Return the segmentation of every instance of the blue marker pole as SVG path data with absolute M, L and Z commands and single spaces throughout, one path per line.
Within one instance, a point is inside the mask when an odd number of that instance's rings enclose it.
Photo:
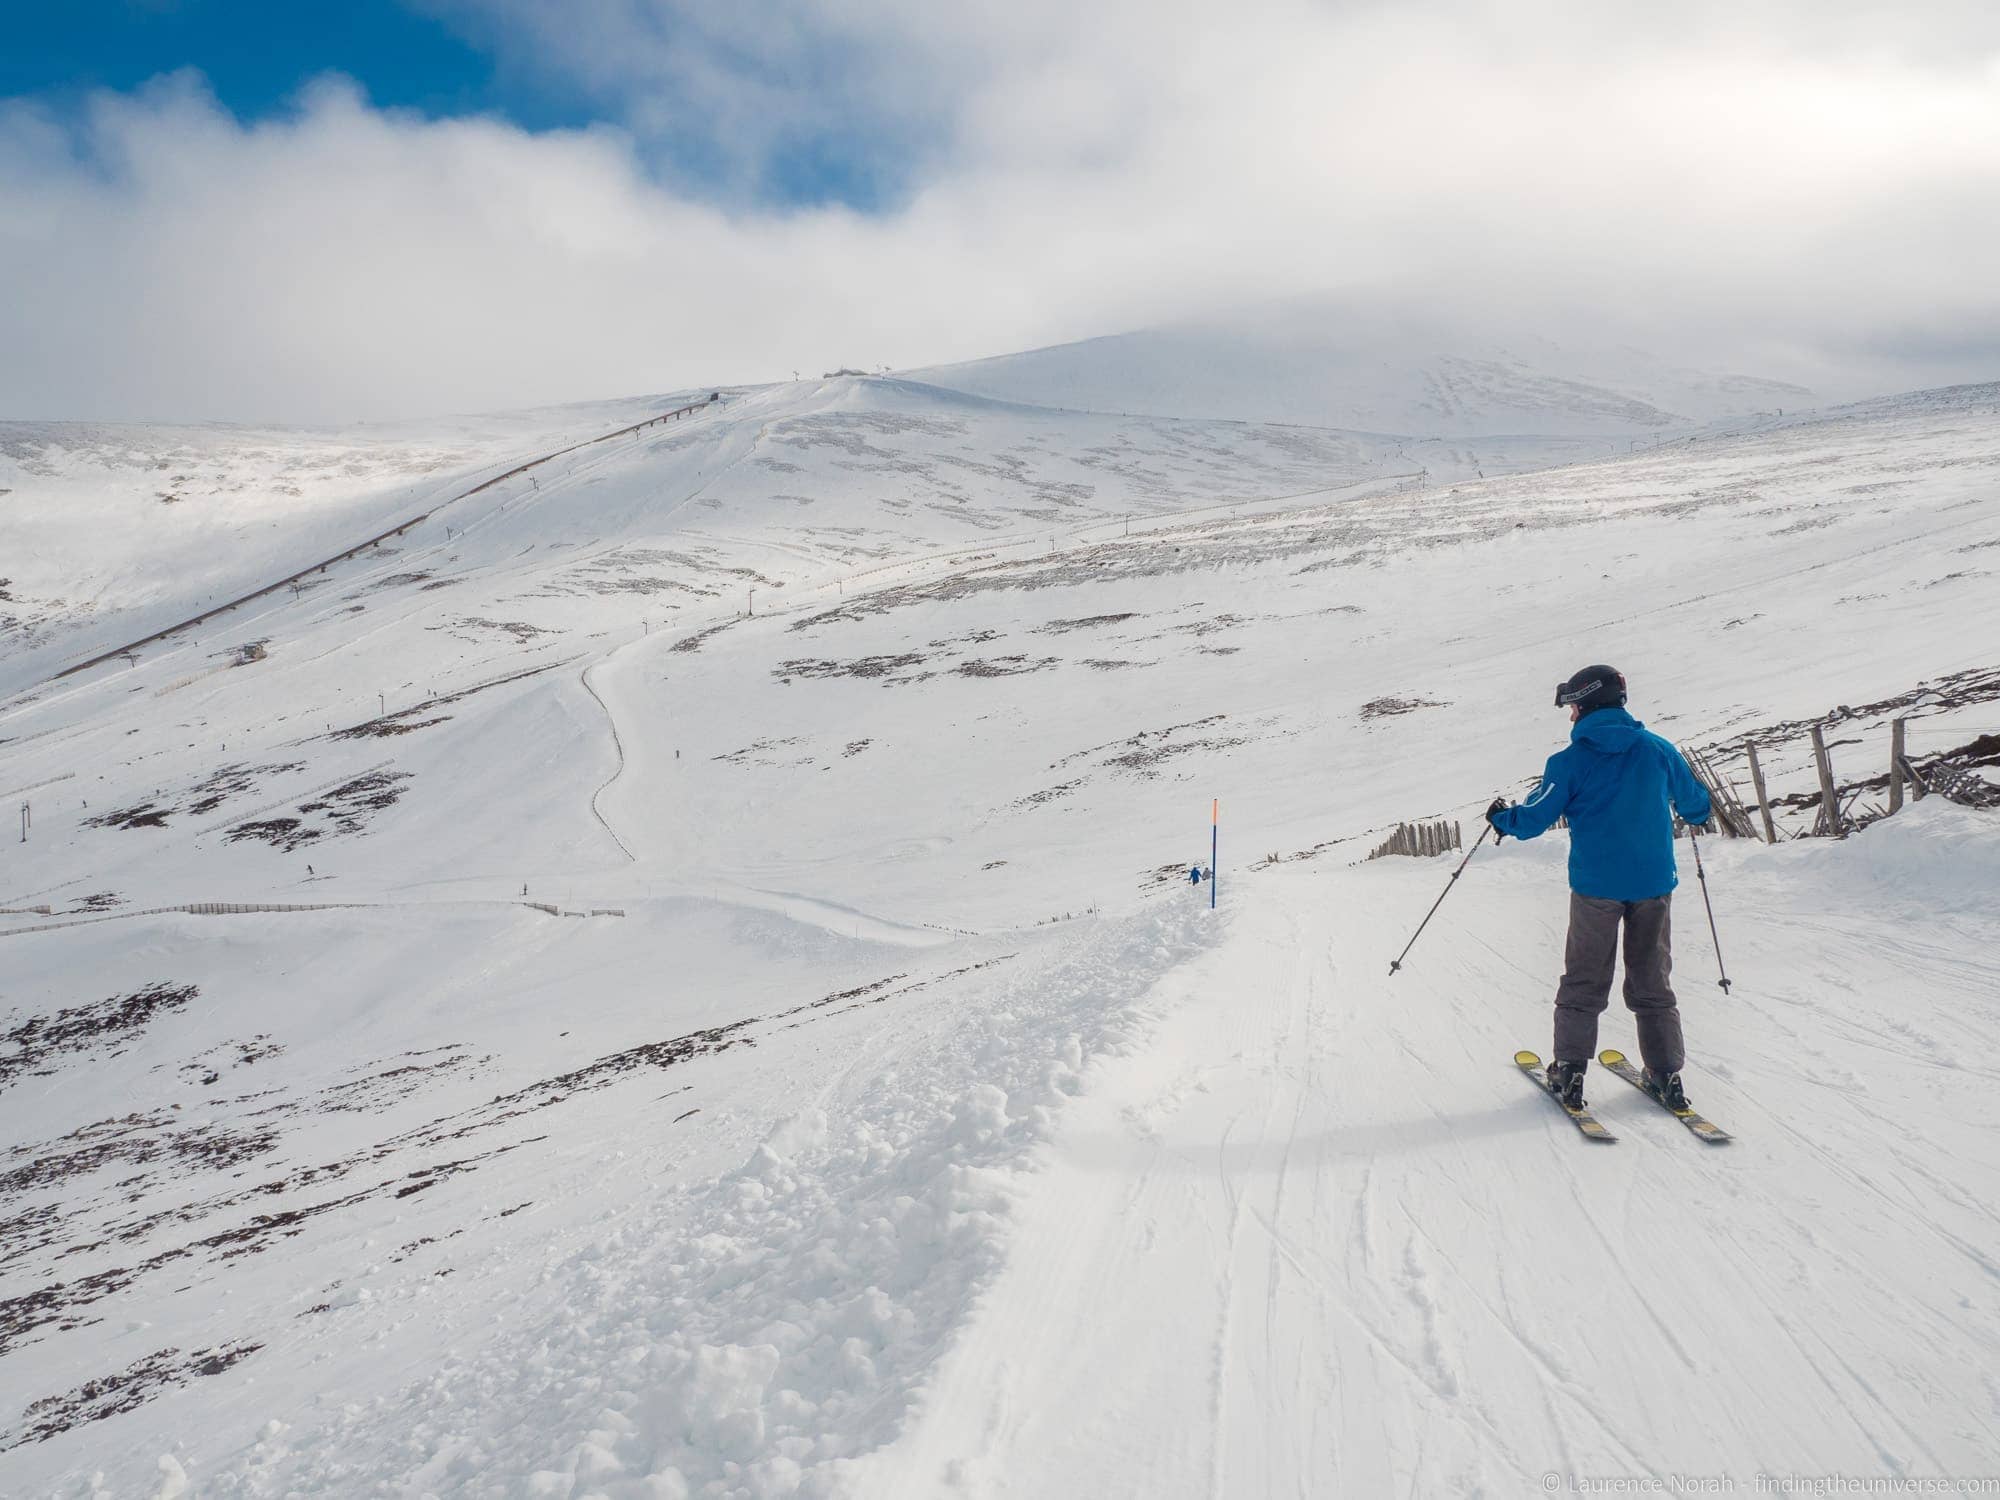
M 1211 887 L 1211 909 L 1215 910 L 1217 897 L 1216 888 L 1219 873 L 1217 859 L 1219 844 L 1219 799 L 1212 799 L 1212 830 L 1210 874 L 1209 878 Z

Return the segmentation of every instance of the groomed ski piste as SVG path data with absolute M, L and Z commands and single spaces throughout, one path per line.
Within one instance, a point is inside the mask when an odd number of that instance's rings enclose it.
M 1625 1481 L 1906 1480 L 2000 1475 L 2000 816 L 1929 796 L 1845 839 L 1705 840 L 1729 994 L 1685 864 L 1675 943 L 1693 1104 L 1736 1138 L 1713 1148 L 1601 1068 L 1587 1087 L 1616 1144 L 1588 1143 L 1509 1061 L 1547 1043 L 1566 905 L 1563 835 L 1481 849 L 1395 977 L 1387 969 L 1460 857 L 1364 859 L 1398 820 L 1459 819 L 1526 789 L 1566 731 L 1550 685 L 1588 660 L 1618 663 L 1647 725 L 1695 748 L 1769 727 L 1774 797 L 1813 790 L 1801 725 L 1853 705 L 1828 736 L 1843 774 L 1887 769 L 1887 703 L 1908 714 L 1918 757 L 1997 731 L 2000 387 L 1973 387 L 1722 424 L 1584 463 L 1554 412 L 1496 477 L 1475 451 L 1411 476 L 1406 440 L 1329 429 L 1078 412 L 960 394 L 931 376 L 731 390 L 698 415 L 571 452 L 458 502 L 484 478 L 706 392 L 381 437 L 339 482 L 275 485 L 324 456 L 323 439 L 8 428 L 0 477 L 0 795 L 0 1492 L 10 1496 L 892 1497 L 1526 1495 Z M 88 672 L 56 675 L 451 501 L 383 547 Z M 1219 905 L 1186 872 L 1208 856 L 1212 798 L 1221 801 Z M 1615 997 L 1601 1044 L 1637 1052 Z

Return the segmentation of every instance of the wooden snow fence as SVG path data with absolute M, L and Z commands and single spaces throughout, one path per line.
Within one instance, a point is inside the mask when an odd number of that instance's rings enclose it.
M 1393 855 L 1426 857 L 1462 849 L 1462 832 L 1458 822 L 1440 822 L 1399 824 L 1391 835 L 1368 856 L 1370 860 Z
M 1710 794 L 1712 811 L 1708 822 L 1697 826 L 1701 832 L 1719 833 L 1726 837 L 1756 837 L 1750 814 L 1733 785 L 1720 775 L 1703 752 L 1682 747 L 1682 753 L 1693 773 Z M 1681 827 L 1676 825 L 1675 836 L 1681 836 Z
M 1908 715 L 1889 720 L 1889 751 L 1885 773 L 1844 782 L 1836 774 L 1826 730 L 1851 716 L 1844 711 L 1802 726 L 1809 738 L 1815 783 L 1809 791 L 1773 797 L 1767 789 L 1759 748 L 1768 749 L 1789 737 L 1768 732 L 1701 752 L 1684 750 L 1690 765 L 1715 797 L 1717 823 L 1722 833 L 1777 842 L 1782 838 L 1844 836 L 1875 821 L 1898 814 L 1907 803 L 1935 794 L 1970 807 L 2000 807 L 2000 792 L 1980 774 L 1980 768 L 2000 763 L 2000 735 L 1981 734 L 1962 745 L 1919 762 L 1907 749 Z M 1717 769 L 1717 759 L 1742 755 L 1750 789 L 1746 797 Z M 1814 813 L 1811 828 L 1780 830 L 1773 809 L 1801 812 L 1808 807 Z M 1879 793 L 1881 801 L 1862 800 Z

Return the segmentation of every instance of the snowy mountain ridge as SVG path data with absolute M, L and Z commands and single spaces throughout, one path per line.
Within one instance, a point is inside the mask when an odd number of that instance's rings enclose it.
M 1527 331 L 1510 338 L 1473 335 L 1441 323 L 1355 311 L 1307 307 L 1239 317 L 1222 324 L 1156 328 L 912 372 L 914 378 L 977 394 L 1035 400 L 1092 411 L 1278 421 L 1416 438 L 1467 440 L 1537 436 L 1608 441 L 1679 434 L 1712 422 L 1821 405 L 1811 388 L 1788 381 L 1683 368 L 1630 347 L 1566 347 Z
M 1553 1473 L 1987 1473 L 2000 1446 L 1981 1371 L 1999 1366 L 1991 1257 L 2000 1114 L 1981 1058 L 2000 990 L 1987 949 L 2000 846 L 1991 814 L 1930 799 L 1849 839 L 1707 845 L 1731 993 L 1684 887 L 1678 953 L 1696 1102 L 1740 1138 L 1716 1155 L 1614 1079 L 1591 1082 L 1618 1146 L 1589 1147 L 1506 1063 L 1544 1040 L 1564 918 L 1561 838 L 1482 850 L 1397 978 L 1386 963 L 1446 882 L 1446 862 L 1361 857 L 1398 820 L 1459 818 L 1527 785 L 1562 735 L 1548 685 L 1587 659 L 1622 664 L 1649 725 L 1720 755 L 1759 734 L 1774 798 L 1816 786 L 1801 727 L 1853 703 L 1828 736 L 1843 777 L 1886 762 L 1889 714 L 1906 711 L 1919 761 L 1998 730 L 2000 391 L 1977 386 L 1714 428 L 1609 458 L 1478 478 L 1490 442 L 1435 442 L 1273 423 L 1103 415 L 897 378 L 728 391 L 712 411 L 553 458 L 313 581 L 84 673 L 50 673 L 297 568 L 532 456 L 631 423 L 674 398 L 396 440 L 345 459 L 316 439 L 136 440 L 116 467 L 17 434 L 1 499 L 0 788 L 32 813 L 0 862 L 0 1493 L 107 1496 L 350 1494 L 642 1496 L 1523 1493 Z M 327 461 L 276 524 L 240 497 Z M 1186 884 L 1221 799 L 1221 900 Z M 1577 458 L 1554 437 L 1523 440 L 1521 464 Z M 175 443 L 184 502 L 148 492 Z

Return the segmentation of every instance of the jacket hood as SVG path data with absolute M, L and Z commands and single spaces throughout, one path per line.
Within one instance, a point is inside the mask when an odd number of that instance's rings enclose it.
M 1606 708 L 1587 714 L 1571 727 L 1570 736 L 1572 743 L 1582 743 L 1602 753 L 1621 754 L 1639 742 L 1644 733 L 1644 725 L 1622 708 Z

